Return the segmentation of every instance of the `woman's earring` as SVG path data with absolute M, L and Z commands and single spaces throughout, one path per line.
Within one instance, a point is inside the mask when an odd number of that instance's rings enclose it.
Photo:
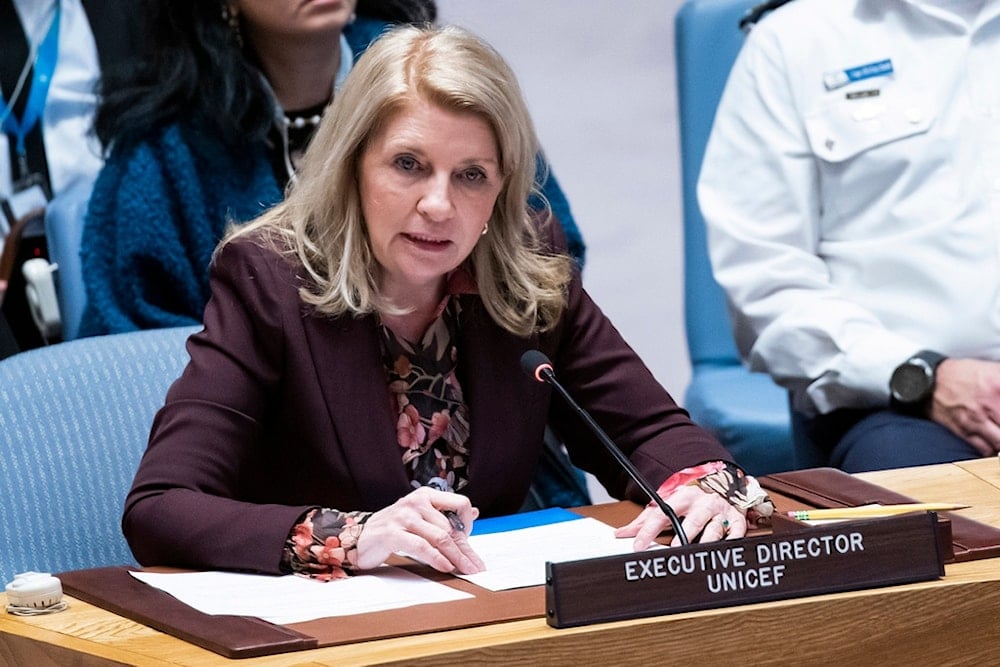
M 242 36 L 238 13 L 228 2 L 222 2 L 222 19 L 228 26 L 238 46 L 242 49 L 244 44 Z
M 487 234 L 488 230 L 488 223 L 486 223 L 481 233 L 481 236 L 485 236 Z

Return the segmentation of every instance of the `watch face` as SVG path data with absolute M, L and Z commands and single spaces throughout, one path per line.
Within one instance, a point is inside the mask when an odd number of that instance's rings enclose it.
M 898 401 L 904 403 L 917 403 L 927 398 L 932 390 L 933 372 L 931 368 L 925 364 L 913 363 L 912 361 L 899 366 L 895 371 L 891 379 L 890 386 L 893 396 Z

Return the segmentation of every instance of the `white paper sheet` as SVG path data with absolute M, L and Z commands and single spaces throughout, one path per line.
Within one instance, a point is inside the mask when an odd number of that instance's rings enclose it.
M 590 517 L 563 522 L 483 535 L 472 535 L 469 540 L 472 547 L 484 559 L 486 570 L 478 574 L 458 576 L 484 588 L 495 591 L 545 584 L 545 562 L 560 562 L 627 553 L 632 551 L 633 538 L 614 538 L 614 528 Z
M 172 573 L 131 572 L 132 576 L 169 594 L 203 613 L 215 615 L 227 614 L 257 617 L 278 624 L 296 623 L 319 618 L 347 615 L 469 598 L 474 596 L 395 567 L 383 566 L 370 573 L 328 583 L 291 575 L 280 577 L 222 572 Z M 539 515 L 557 522 L 470 536 L 470 543 L 486 564 L 487 570 L 478 574 L 458 576 L 486 589 L 496 591 L 544 584 L 546 561 L 559 562 L 628 553 L 632 550 L 632 538 L 616 539 L 611 526 L 591 518 L 564 519 L 564 515 L 548 513 Z M 530 513 L 509 518 L 511 526 L 534 515 Z
M 474 597 L 469 594 L 394 567 L 384 566 L 370 574 L 353 576 L 346 579 L 324 582 L 292 575 L 278 577 L 224 572 L 171 573 L 130 572 L 134 577 L 167 593 L 196 609 L 210 615 L 236 615 L 256 617 L 278 624 L 296 623 L 321 618 L 371 612 L 429 603 L 443 602 Z

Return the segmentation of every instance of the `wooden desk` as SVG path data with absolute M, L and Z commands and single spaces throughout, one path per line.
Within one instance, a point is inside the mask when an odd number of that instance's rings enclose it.
M 1000 654 L 1000 558 L 947 565 L 944 579 L 923 583 L 558 630 L 537 619 L 233 661 L 82 602 L 70 599 L 71 609 L 55 615 L 23 618 L 0 613 L 0 665 L 222 665 L 453 665 L 457 664 L 640 665 L 708 662 L 716 664 L 811 664 L 836 662 L 840 664 L 991 664 Z M 973 519 L 1000 526 L 1000 463 L 994 458 L 979 461 L 864 474 L 860 477 L 922 500 L 958 502 L 973 505 L 962 512 Z

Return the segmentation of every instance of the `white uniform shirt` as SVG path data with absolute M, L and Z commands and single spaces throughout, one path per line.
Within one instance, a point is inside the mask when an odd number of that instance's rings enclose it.
M 1000 360 L 1000 1 L 842 0 L 796 0 L 770 15 L 752 30 L 729 78 L 705 155 L 697 195 L 706 220 L 712 266 L 732 305 L 738 347 L 753 369 L 765 371 L 793 392 L 795 407 L 809 415 L 838 408 L 888 405 L 888 379 L 898 363 L 925 347 L 954 356 Z M 846 82 L 845 70 L 867 65 L 877 75 Z
M 100 144 L 91 131 L 97 101 L 95 88 L 100 75 L 97 49 L 87 16 L 80 0 L 61 0 L 61 16 L 57 63 L 49 89 L 41 121 L 46 156 L 53 193 L 60 193 L 78 179 L 94 180 L 101 165 Z M 30 44 L 43 39 L 49 26 L 54 2 L 47 0 L 13 0 Z M 9 157 L 8 135 L 0 131 L 0 198 L 11 196 L 13 172 Z M 27 85 L 23 94 L 28 94 Z

